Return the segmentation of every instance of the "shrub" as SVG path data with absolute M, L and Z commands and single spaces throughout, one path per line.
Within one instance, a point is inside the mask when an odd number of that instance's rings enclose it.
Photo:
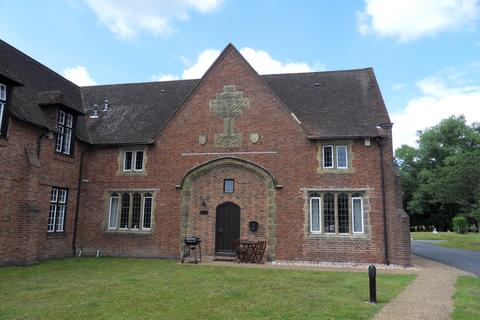
M 462 234 L 466 233 L 468 229 L 468 222 L 466 218 L 461 216 L 457 216 L 452 219 L 452 221 L 455 232 Z

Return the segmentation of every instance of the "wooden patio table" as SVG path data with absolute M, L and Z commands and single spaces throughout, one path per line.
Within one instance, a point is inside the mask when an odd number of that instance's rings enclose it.
M 240 240 L 240 246 L 244 249 L 239 251 L 243 252 L 242 257 L 240 257 L 240 261 L 250 263 L 248 262 L 253 263 L 255 262 L 255 256 L 258 247 L 259 241 L 254 241 L 243 239 L 245 240 Z

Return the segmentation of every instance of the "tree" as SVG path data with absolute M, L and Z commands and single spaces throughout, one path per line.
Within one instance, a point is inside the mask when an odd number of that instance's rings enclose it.
M 459 212 L 480 224 L 480 216 L 479 212 L 480 204 L 480 126 L 477 122 L 469 126 L 463 116 L 457 117 L 452 117 L 442 120 L 437 126 L 418 132 L 418 149 L 404 144 L 396 150 L 396 163 L 399 169 L 404 192 L 403 197 L 404 205 L 411 218 L 411 225 L 436 226 L 440 231 L 451 227 L 451 219 Z

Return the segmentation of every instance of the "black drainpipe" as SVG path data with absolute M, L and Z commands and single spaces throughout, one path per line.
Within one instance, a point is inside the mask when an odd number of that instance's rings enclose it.
M 384 138 L 380 138 L 376 141 L 378 141 L 378 145 L 380 146 L 380 157 L 381 179 L 382 199 L 383 215 L 384 237 L 384 250 L 385 258 L 384 256 L 385 264 L 389 265 L 390 264 L 389 260 L 388 245 L 387 221 L 386 206 L 386 200 L 385 179 L 384 156 Z
M 77 229 L 79 212 L 80 200 L 81 189 L 83 170 L 83 166 L 84 154 L 90 150 L 91 149 L 86 149 L 81 152 L 80 160 L 79 173 L 77 191 L 76 208 L 75 210 L 74 225 L 72 241 L 72 256 L 75 257 L 76 253 L 76 247 Z

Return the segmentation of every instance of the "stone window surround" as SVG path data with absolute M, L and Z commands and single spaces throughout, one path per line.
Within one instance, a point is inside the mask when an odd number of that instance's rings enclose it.
M 104 220 L 103 227 L 104 233 L 109 234 L 126 234 L 149 235 L 153 234 L 155 223 L 155 213 L 156 207 L 155 203 L 157 195 L 159 189 L 155 188 L 139 189 L 127 189 L 118 188 L 114 189 L 109 189 L 105 191 L 104 196 L 105 200 L 104 209 Z M 117 226 L 120 218 L 121 202 L 121 193 L 127 193 L 131 194 L 136 193 L 140 193 L 142 196 L 142 209 L 144 200 L 143 194 L 148 193 L 152 194 L 151 220 L 150 224 L 150 228 L 146 229 L 122 229 L 118 227 L 114 229 L 109 227 L 110 211 L 111 195 L 115 193 L 119 194 L 119 206 L 117 220 Z M 141 214 L 143 215 L 143 209 Z
M 354 155 L 352 148 L 353 140 L 331 140 L 325 141 L 318 142 L 318 149 L 317 158 L 319 165 L 317 168 L 317 174 L 351 174 L 355 172 L 352 163 L 353 163 Z M 337 146 L 347 146 L 347 168 L 337 168 Z M 333 167 L 323 167 L 323 149 L 327 146 L 333 146 L 333 160 Z
M 147 176 L 147 161 L 148 163 L 147 146 L 129 146 L 127 147 L 123 147 L 119 149 L 118 162 L 118 166 L 117 175 L 134 176 Z M 134 166 L 135 164 L 133 160 L 132 164 L 132 170 L 124 171 L 125 152 L 133 152 L 132 159 L 135 159 L 135 151 L 143 151 L 143 170 L 134 170 Z
M 302 189 L 304 200 L 304 210 L 305 222 L 304 227 L 305 237 L 308 239 L 328 239 L 332 238 L 345 239 L 370 239 L 370 205 L 369 201 L 371 190 L 370 188 L 304 188 Z M 350 233 L 325 233 L 323 226 L 323 212 L 321 212 L 321 217 L 320 221 L 321 227 L 321 232 L 310 232 L 310 199 L 312 194 L 319 193 L 320 194 L 322 205 L 321 207 L 323 211 L 323 195 L 327 193 L 333 193 L 335 196 L 335 208 L 336 224 L 338 224 L 337 195 L 341 193 L 347 193 L 349 197 L 349 206 L 348 210 L 349 214 L 349 223 Z M 352 232 L 353 225 L 352 212 L 352 196 L 357 193 L 362 193 L 363 211 L 363 233 L 356 233 Z

